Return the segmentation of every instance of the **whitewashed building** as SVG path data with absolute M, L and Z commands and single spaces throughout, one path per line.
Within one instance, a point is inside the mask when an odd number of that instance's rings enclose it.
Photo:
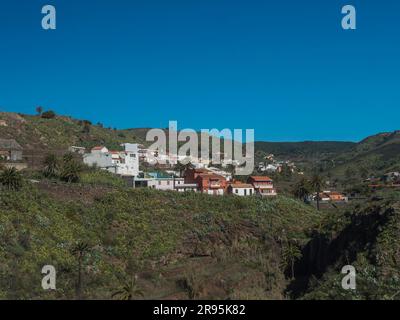
M 228 186 L 228 193 L 231 194 L 239 196 L 252 196 L 255 192 L 254 188 L 251 184 L 241 183 L 233 183 Z
M 83 162 L 90 166 L 96 166 L 107 171 L 124 176 L 137 176 L 139 172 L 139 158 L 137 144 L 125 143 L 127 144 L 123 144 L 125 151 L 109 151 L 105 146 L 99 146 L 92 148 L 91 152 L 83 155 Z

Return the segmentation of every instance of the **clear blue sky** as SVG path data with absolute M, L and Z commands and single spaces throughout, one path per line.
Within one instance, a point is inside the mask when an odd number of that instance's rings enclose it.
M 282 141 L 321 140 L 359 140 L 370 134 L 400 129 L 400 1 L 394 0 L 291 0 L 270 1 L 242 0 L 42 0 L 0 0 L 0 110 L 33 113 L 37 105 L 53 109 L 57 112 L 119 128 L 140 127 L 167 127 L 169 120 L 177 120 L 180 128 L 255 128 L 255 140 Z M 57 8 L 57 31 L 41 30 L 41 6 L 52 3 Z M 341 7 L 352 3 L 357 9 L 357 31 L 341 30 Z

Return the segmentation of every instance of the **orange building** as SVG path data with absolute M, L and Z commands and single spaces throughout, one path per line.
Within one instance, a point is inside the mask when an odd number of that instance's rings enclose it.
M 225 192 L 227 187 L 227 183 L 226 179 L 222 176 L 215 174 L 210 171 L 206 169 L 190 169 L 185 172 L 185 184 L 191 184 L 196 183 L 198 186 L 198 190 L 203 193 L 218 195 L 223 195 Z
M 276 196 L 277 194 L 273 184 L 273 180 L 267 176 L 250 176 L 248 180 L 248 183 L 252 184 L 257 194 L 259 194 L 262 196 Z

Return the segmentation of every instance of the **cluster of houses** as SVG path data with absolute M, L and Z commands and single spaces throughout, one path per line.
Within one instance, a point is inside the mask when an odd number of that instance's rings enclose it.
M 372 177 L 365 180 L 365 182 L 367 182 L 369 187 L 374 190 L 374 189 L 393 188 L 400 188 L 400 172 L 394 171 L 396 172 L 390 172 L 386 173 L 380 177 Z
M 224 177 L 213 172 L 207 169 L 202 169 L 190 168 L 185 171 L 182 178 L 159 173 L 142 173 L 137 177 L 130 177 L 124 176 L 123 178 L 127 181 L 129 185 L 136 188 L 145 187 L 161 190 L 172 190 L 180 192 L 188 191 L 204 193 L 212 195 L 216 195 L 233 194 L 239 196 L 250 196 L 254 195 L 267 196 L 276 196 L 277 194 L 272 181 L 269 177 L 263 176 L 251 176 L 246 183 L 234 180 L 228 180 Z
M 134 177 L 139 175 L 139 160 L 138 145 L 136 144 L 127 143 L 122 145 L 125 149 L 122 151 L 116 151 L 110 150 L 104 146 L 97 146 L 91 149 L 91 153 L 85 153 L 81 156 L 83 156 L 83 162 L 88 165 L 97 167 L 122 176 L 130 176 Z M 77 149 L 77 147 L 71 147 L 70 150 L 80 153 L 80 149 Z
M 286 167 L 290 172 L 294 173 L 296 172 L 301 175 L 305 173 L 298 170 L 294 162 L 290 161 L 284 161 L 276 160 L 274 154 L 270 154 L 266 156 L 265 155 L 264 161 L 258 163 L 257 170 L 260 172 L 267 172 L 271 173 L 276 172 L 281 173 Z
M 343 194 L 339 192 L 335 191 L 326 190 L 319 193 L 320 194 L 315 193 L 312 195 L 311 196 L 311 200 L 313 201 L 317 201 L 317 198 L 319 198 L 318 200 L 322 202 L 348 202 L 348 197 Z
M 189 191 L 199 192 L 213 195 L 234 194 L 240 196 L 249 196 L 257 194 L 263 196 L 276 196 L 277 194 L 271 178 L 264 176 L 251 176 L 246 183 L 237 181 L 231 178 L 231 174 L 221 169 L 210 167 L 210 162 L 199 159 L 189 159 L 193 167 L 187 168 L 182 176 L 173 171 L 166 170 L 166 174 L 157 172 L 153 173 L 143 172 L 139 171 L 139 162 L 146 162 L 151 163 L 150 161 L 156 158 L 163 156 L 168 158 L 162 160 L 168 161 L 171 166 L 182 160 L 177 156 L 171 157 L 170 155 L 157 154 L 156 151 L 150 151 L 139 147 L 139 145 L 126 143 L 123 151 L 113 151 L 103 146 L 98 146 L 91 149 L 90 153 L 83 153 L 83 162 L 90 166 L 95 166 L 121 176 L 130 186 L 135 188 L 144 187 L 162 190 L 172 190 L 180 192 Z M 81 153 L 82 150 L 77 147 L 71 147 L 70 150 L 76 152 Z M 151 156 L 148 152 L 152 152 Z

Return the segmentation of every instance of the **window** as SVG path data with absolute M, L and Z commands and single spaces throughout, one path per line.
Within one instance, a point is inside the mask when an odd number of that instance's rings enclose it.
M 238 194 L 238 189 L 235 189 L 235 193 Z
M 246 197 L 247 193 L 247 189 L 244 189 L 244 194 Z
M 253 191 L 252 189 L 249 189 L 249 194 L 252 195 Z

